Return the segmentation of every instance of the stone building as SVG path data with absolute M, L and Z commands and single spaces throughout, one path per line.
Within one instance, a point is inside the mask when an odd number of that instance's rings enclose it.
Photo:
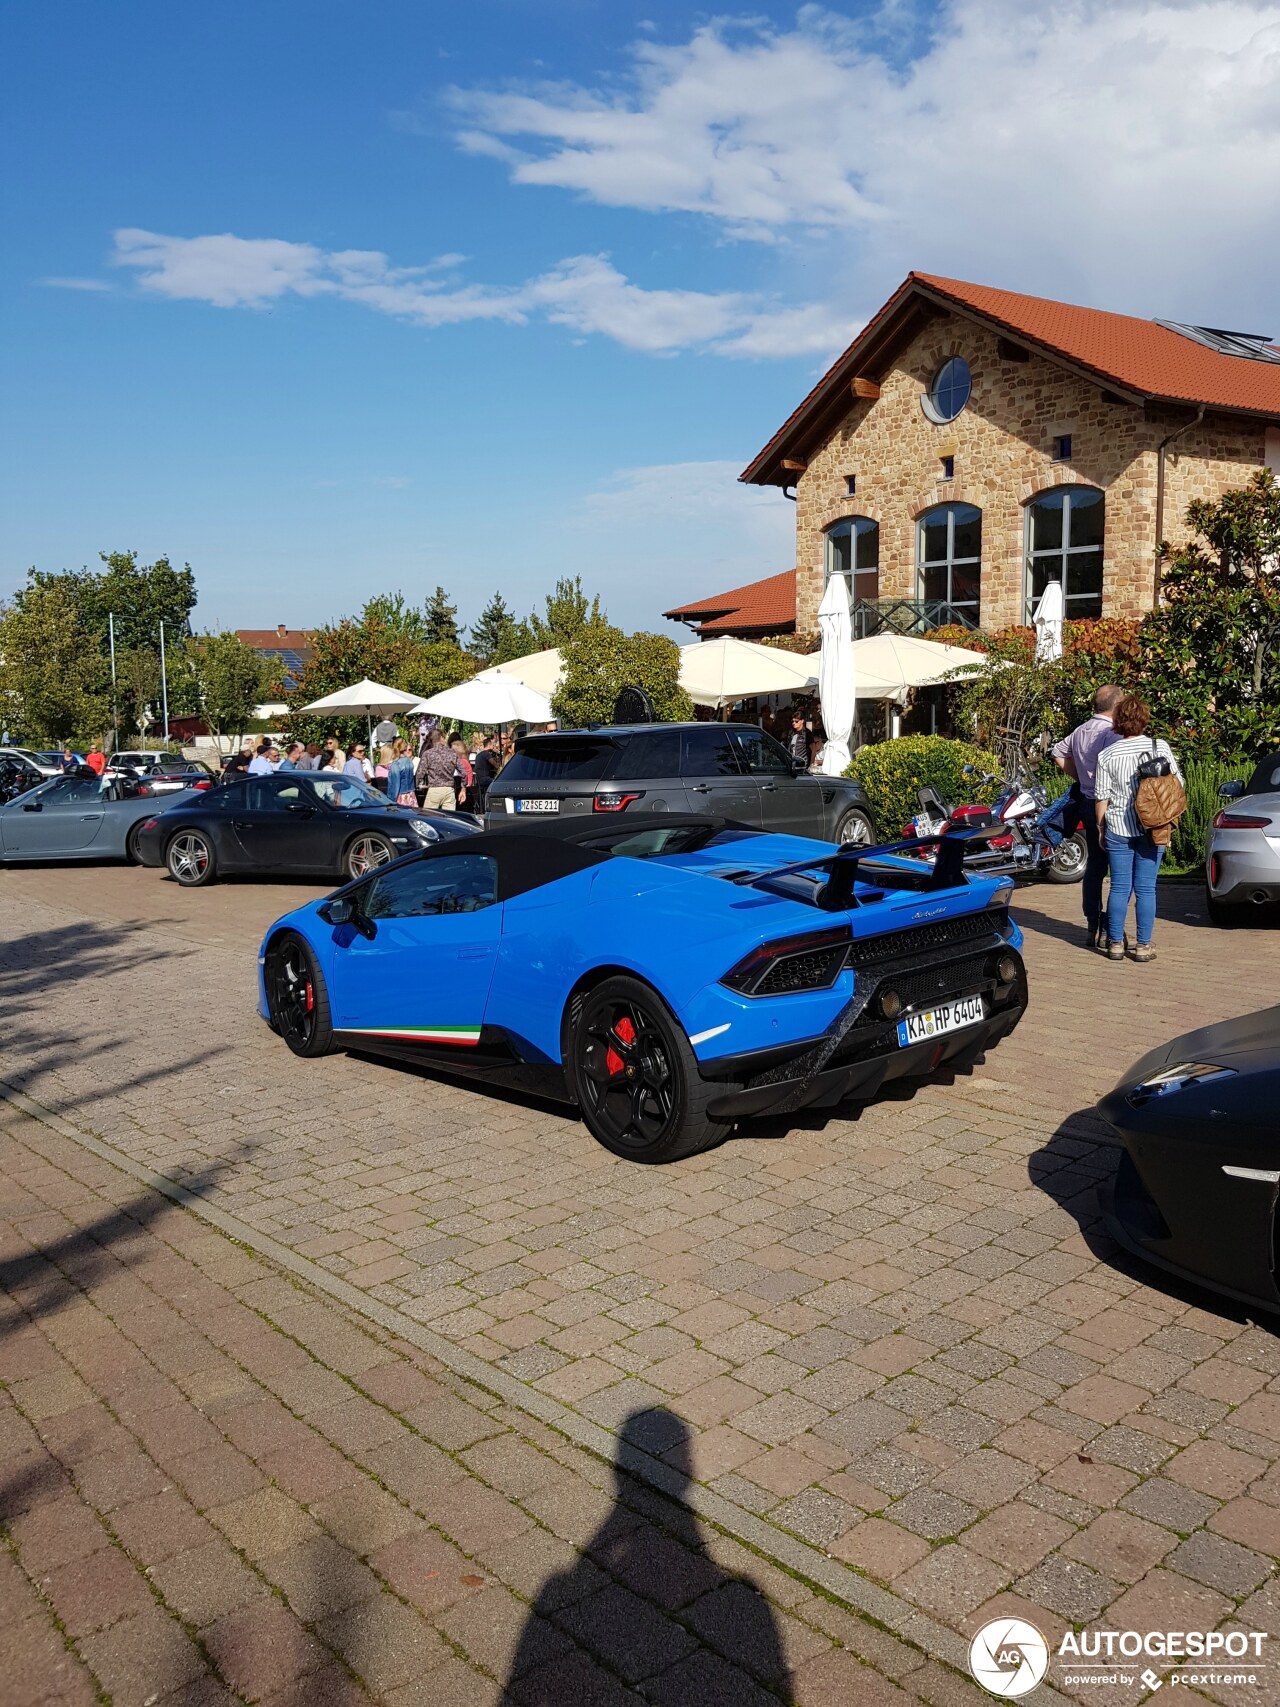
M 1138 616 L 1157 600 L 1157 542 L 1184 539 L 1187 502 L 1239 486 L 1262 464 L 1280 473 L 1280 350 L 1264 337 L 1130 317 L 913 272 L 744 471 L 744 482 L 782 487 L 796 500 L 795 630 L 812 633 L 826 578 L 836 572 L 849 578 L 860 630 L 959 623 L 990 628 L 1026 621 L 1049 579 L 1063 581 L 1067 617 Z M 734 594 L 700 604 L 724 607 L 712 632 L 733 632 Z M 696 621 L 697 605 L 668 615 Z

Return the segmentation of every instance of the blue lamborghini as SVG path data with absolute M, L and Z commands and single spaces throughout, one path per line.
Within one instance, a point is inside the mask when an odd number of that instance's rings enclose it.
M 280 919 L 268 932 L 259 954 L 261 1013 L 296 1054 L 313 1057 L 336 1047 L 376 1053 L 571 1101 L 596 1139 L 616 1154 L 640 1162 L 666 1162 L 719 1142 L 739 1117 L 871 1098 L 886 1080 L 969 1066 L 1017 1024 L 1028 1000 L 1020 932 L 1009 916 L 1010 881 L 965 873 L 965 847 L 989 831 L 937 835 L 933 861 L 899 856 L 922 844 L 839 845 L 745 829 L 708 816 L 654 814 L 607 826 L 507 826 L 408 855 Z

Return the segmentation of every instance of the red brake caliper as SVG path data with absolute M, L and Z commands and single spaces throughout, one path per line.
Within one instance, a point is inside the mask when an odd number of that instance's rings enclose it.
M 305 987 L 305 1006 L 308 1013 L 312 1012 L 314 1007 L 314 996 L 312 982 L 308 980 Z
M 615 1036 L 625 1045 L 631 1044 L 635 1038 L 635 1026 L 628 1016 L 623 1016 L 613 1028 Z M 624 1060 L 611 1045 L 606 1052 L 606 1069 L 611 1076 L 623 1071 Z

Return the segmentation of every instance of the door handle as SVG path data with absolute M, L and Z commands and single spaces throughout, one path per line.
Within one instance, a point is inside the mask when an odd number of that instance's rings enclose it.
M 81 815 L 80 822 L 95 822 L 101 820 L 102 814 L 100 811 L 95 813 L 85 814 Z
M 706 793 L 710 793 L 710 785 L 706 783 L 697 783 L 691 785 L 692 791 Z
M 236 831 L 251 830 L 254 826 L 251 821 L 247 821 L 233 820 L 233 827 Z
M 466 950 L 458 950 L 457 955 L 458 960 L 477 960 L 487 958 L 491 951 L 487 947 L 482 949 Z
M 760 784 L 761 792 L 777 792 L 777 784 L 770 782 L 765 782 Z

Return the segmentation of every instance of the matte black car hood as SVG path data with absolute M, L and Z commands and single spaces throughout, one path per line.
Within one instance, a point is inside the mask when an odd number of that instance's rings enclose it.
M 1280 1006 L 1275 1006 L 1186 1033 L 1143 1058 L 1142 1065 L 1187 1062 L 1230 1062 L 1238 1071 L 1280 1066 Z M 1131 1069 L 1122 1082 L 1130 1082 L 1135 1074 Z

